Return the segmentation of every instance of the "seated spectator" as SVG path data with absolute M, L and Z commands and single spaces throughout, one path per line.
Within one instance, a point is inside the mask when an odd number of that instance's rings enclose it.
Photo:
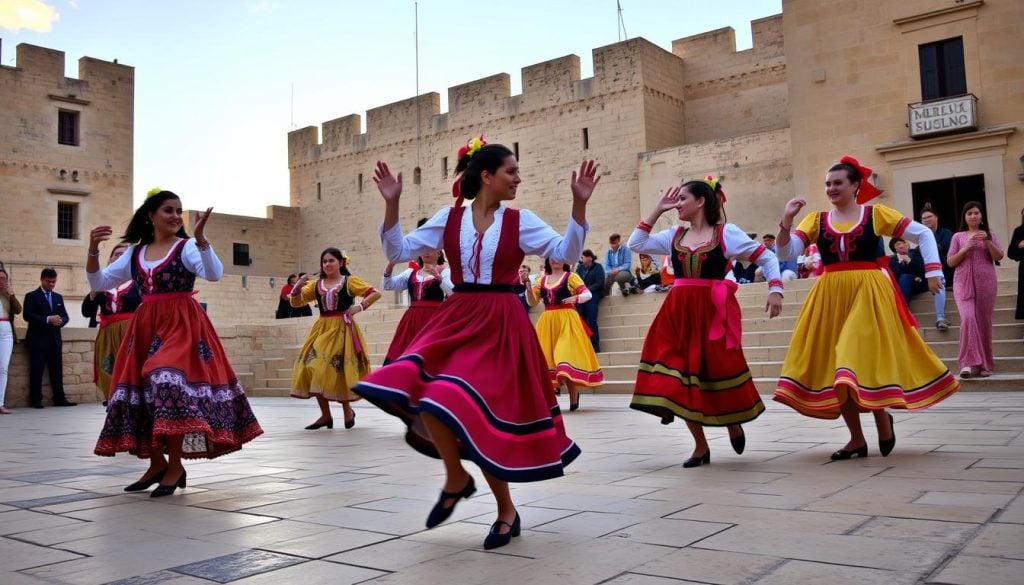
M 783 261 L 779 261 L 780 274 L 783 281 L 790 281 L 798 278 L 796 261 L 791 259 Z M 763 246 L 772 252 L 777 253 L 775 245 L 775 235 L 769 233 L 762 236 Z M 754 282 L 764 282 L 764 278 L 762 270 L 759 266 L 755 271 L 754 278 Z
M 820 275 L 824 269 L 821 261 L 821 257 L 816 244 L 812 244 L 806 248 L 805 253 L 797 257 L 797 268 L 798 278 L 802 279 L 815 277 Z
M 889 258 L 889 266 L 898 285 L 905 301 L 909 304 L 913 294 L 928 291 L 928 283 L 925 277 L 925 269 L 922 257 L 911 253 L 908 242 L 900 237 L 893 237 L 889 243 L 889 247 L 893 254 Z
M 661 288 L 661 274 L 660 269 L 649 254 L 641 253 L 639 256 L 639 266 L 634 268 L 634 272 L 637 292 L 652 293 Z
M 673 269 L 670 255 L 664 255 L 661 260 L 661 286 L 662 290 L 667 291 L 674 283 L 674 269 Z
M 734 259 L 734 263 L 732 271 L 735 281 L 739 284 L 746 284 L 754 282 L 755 274 L 757 267 L 755 263 L 751 263 L 745 268 L 740 261 Z
M 624 297 L 635 291 L 635 283 L 631 271 L 631 265 L 632 253 L 628 248 L 621 246 L 621 235 L 614 232 L 609 238 L 610 249 L 606 251 L 606 260 L 604 268 L 606 276 L 603 292 L 604 297 L 610 296 L 612 284 L 617 283 Z

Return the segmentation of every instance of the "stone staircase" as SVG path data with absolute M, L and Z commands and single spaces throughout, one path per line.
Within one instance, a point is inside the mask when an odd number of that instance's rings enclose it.
M 802 280 L 787 283 L 783 314 L 775 319 L 768 319 L 764 313 L 767 288 L 763 283 L 742 285 L 737 294 L 743 313 L 743 348 L 759 391 L 763 394 L 772 394 L 791 340 L 795 319 L 814 281 Z M 617 294 L 602 301 L 599 319 L 603 351 L 597 354 L 605 375 L 605 385 L 588 392 L 622 394 L 632 392 L 644 337 L 667 293 L 635 295 L 623 298 Z M 963 391 L 993 391 L 1024 390 L 1024 322 L 1013 319 L 1016 299 L 1016 265 L 998 268 L 999 285 L 994 320 L 994 350 L 996 358 L 996 373 L 989 378 L 963 380 Z M 958 371 L 956 360 L 959 336 L 959 317 L 952 293 L 948 290 L 946 315 L 952 325 L 945 333 L 934 329 L 935 316 L 932 298 L 926 294 L 916 295 L 910 308 L 922 325 L 925 341 L 954 373 Z M 264 357 L 262 363 L 254 366 L 254 372 L 241 375 L 248 393 L 254 396 L 288 396 L 293 365 L 300 343 L 283 345 L 274 357 Z M 404 311 L 402 307 L 386 307 L 381 303 L 357 318 L 365 336 L 373 367 L 380 367 L 395 329 Z M 296 338 L 301 340 L 314 319 L 305 318 L 288 324 L 304 331 Z M 534 309 L 530 317 L 536 320 L 542 310 Z

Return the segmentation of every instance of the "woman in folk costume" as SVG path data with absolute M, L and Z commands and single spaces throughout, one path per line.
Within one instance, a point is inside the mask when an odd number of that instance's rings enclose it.
M 83 300 L 83 313 L 88 310 L 91 314 L 99 313 L 99 328 L 94 346 L 94 374 L 93 381 L 104 395 L 104 405 L 107 404 L 112 390 L 111 378 L 117 353 L 128 327 L 129 322 L 142 300 L 141 293 L 132 279 L 109 291 L 91 291 Z M 121 242 L 114 246 L 107 264 L 112 264 L 128 250 L 128 244 Z
M 203 309 L 193 297 L 196 276 L 215 282 L 222 276 L 223 267 L 203 233 L 213 208 L 197 216 L 192 239 L 185 233 L 180 199 L 173 192 L 153 189 L 135 213 L 121 240 L 132 244 L 123 255 L 101 271 L 98 260 L 100 243 L 109 239 L 114 231 L 107 225 L 92 229 L 86 267 L 90 290 L 110 290 L 132 280 L 142 295 L 142 302 L 130 321 L 114 362 L 106 420 L 95 449 L 97 455 L 109 456 L 125 451 L 150 460 L 150 466 L 140 480 L 126 487 L 124 491 L 141 491 L 159 482 L 151 497 L 165 496 L 186 485 L 186 474 L 181 459 L 212 458 L 237 450 L 262 432 L 213 327 Z
M 831 211 L 809 213 L 791 234 L 794 218 L 807 203 L 803 198 L 792 199 L 786 205 L 776 243 L 780 258 L 797 257 L 811 244 L 817 244 L 825 271 L 815 282 L 798 317 L 774 399 L 814 418 L 834 419 L 842 416 L 852 436 L 847 444 L 830 456 L 834 461 L 866 456 L 868 451 L 859 416 L 861 412 L 870 411 L 874 416 L 882 456 L 888 456 L 895 444 L 893 419 L 885 408 L 921 410 L 943 400 L 959 389 L 959 383 L 921 338 L 914 319 L 888 273 L 877 261 L 882 236 L 897 236 L 918 244 L 923 255 L 930 292 L 939 289 L 942 271 L 932 230 L 881 204 L 865 205 L 881 192 L 869 182 L 872 170 L 846 155 L 828 170 L 825 180 L 825 191 L 833 207 Z
M 655 415 L 665 424 L 670 424 L 676 416 L 683 418 L 695 441 L 694 450 L 682 467 L 690 468 L 710 463 L 710 449 L 705 436 L 704 426 L 726 426 L 735 452 L 742 453 L 745 447 L 745 436 L 741 425 L 754 419 L 765 411 L 740 345 L 742 313 L 735 297 L 737 283 L 726 279 L 733 257 L 760 265 L 770 286 L 765 310 L 772 319 L 781 312 L 783 287 L 775 255 L 734 224 L 724 223 L 723 205 L 725 196 L 718 179 L 707 177 L 668 190 L 645 220 L 637 226 L 626 245 L 638 253 L 669 255 L 673 264 L 674 284 L 649 330 L 643 346 L 631 408 Z M 689 227 L 674 227 L 652 235 L 652 227 L 661 215 L 671 209 L 677 209 L 679 220 L 689 222 Z
M 293 370 L 291 396 L 304 399 L 315 396 L 322 415 L 305 429 L 333 428 L 333 419 L 330 409 L 330 401 L 340 402 L 343 408 L 345 429 L 351 429 L 355 424 L 355 413 L 349 403 L 360 398 L 351 392 L 352 387 L 370 371 L 365 339 L 354 319 L 355 315 L 364 311 L 381 297 L 380 293 L 359 277 L 351 275 L 347 267 L 348 258 L 340 249 L 329 247 L 321 253 L 319 278 L 311 281 L 305 274 L 297 280 L 290 294 L 291 307 L 298 308 L 315 301 L 319 312 L 319 318 L 312 328 L 296 359 Z M 357 297 L 362 298 L 359 303 L 354 302 Z
M 469 458 L 481 468 L 497 502 L 497 518 L 483 544 L 488 549 L 505 545 L 520 532 L 520 520 L 507 483 L 543 480 L 563 475 L 563 468 L 578 456 L 580 449 L 567 437 L 537 336 L 514 289 L 525 253 L 563 262 L 580 258 L 586 231 L 586 206 L 598 181 L 597 164 L 588 160 L 571 176 L 572 217 L 564 237 L 556 232 L 531 212 L 507 207 L 501 202 L 514 200 L 520 181 L 518 164 L 512 151 L 501 145 L 485 145 L 476 137 L 460 153 L 457 170 L 463 173 L 453 192 L 461 196 L 455 207 L 441 209 L 423 226 L 403 237 L 398 221 L 401 175 L 394 177 L 385 163 L 378 163 L 375 178 L 386 205 L 382 236 L 383 248 L 390 261 L 401 262 L 443 247 L 452 270 L 455 292 L 397 360 L 371 373 L 354 391 L 408 424 L 406 439 L 416 450 L 443 459 L 447 477 L 438 501 L 426 520 L 430 528 L 449 518 L 457 502 L 475 492 L 475 483 L 460 461 Z M 462 198 L 473 203 L 462 208 Z
M 451 271 L 443 265 L 443 253 L 439 250 L 432 250 L 425 253 L 400 274 L 392 275 L 395 263 L 389 263 L 384 271 L 382 285 L 383 290 L 409 290 L 410 305 L 403 315 L 398 325 L 384 361 L 385 366 L 403 354 L 405 349 L 420 330 L 424 328 L 435 316 L 446 296 L 452 292 L 454 285 L 451 281 Z M 426 222 L 426 218 L 419 222 L 419 226 Z
M 548 373 L 553 387 L 557 387 L 564 383 L 568 389 L 571 412 L 579 408 L 579 386 L 596 387 L 603 384 L 603 374 L 589 338 L 590 334 L 580 315 L 575 309 L 578 304 L 588 302 L 593 297 L 581 277 L 571 271 L 569 265 L 545 259 L 544 274 L 534 286 L 527 287 L 528 302 L 532 307 L 543 299 L 545 310 L 536 322 L 536 331 L 547 365 Z

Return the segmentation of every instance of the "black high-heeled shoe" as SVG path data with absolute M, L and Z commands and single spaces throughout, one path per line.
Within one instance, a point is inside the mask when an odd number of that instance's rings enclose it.
M 702 456 L 698 457 L 692 457 L 683 462 L 682 466 L 685 468 L 691 468 L 700 466 L 705 465 L 710 463 L 710 450 L 707 450 Z
M 579 409 L 579 401 L 578 397 L 576 402 L 570 402 L 570 413 Z
M 890 422 L 890 427 L 893 435 L 890 439 L 886 440 L 879 439 L 879 446 L 880 452 L 884 458 L 889 455 L 893 449 L 896 441 L 894 423 L 892 415 L 888 413 L 888 417 Z
M 150 497 L 153 498 L 167 496 L 173 494 L 177 488 L 185 488 L 187 484 L 186 479 L 187 473 L 184 469 L 176 483 L 169 485 L 161 484 L 151 493 Z
M 355 412 L 353 412 L 352 417 L 352 418 L 344 421 L 344 428 L 346 429 L 350 429 L 354 427 L 355 425 Z
M 447 492 L 442 490 L 438 501 L 432 509 L 428 516 L 426 523 L 426 528 L 432 528 L 440 524 L 449 518 L 453 512 L 458 501 L 463 498 L 468 499 L 476 490 L 475 483 L 471 475 L 468 482 L 464 488 L 458 492 Z M 454 500 L 449 508 L 444 506 L 445 500 Z
M 741 427 L 741 434 L 737 437 L 731 437 L 730 435 L 730 440 L 732 447 L 737 454 L 743 454 L 745 447 L 745 433 Z
M 841 449 L 833 453 L 830 458 L 834 461 L 843 460 L 847 460 L 855 456 L 862 458 L 867 456 L 868 451 L 866 445 L 853 451 Z
M 518 537 L 521 532 L 521 522 L 517 511 L 516 516 L 511 524 L 500 520 L 496 521 L 491 527 L 490 531 L 484 542 L 484 549 L 489 550 L 501 547 L 510 543 L 512 537 Z M 500 531 L 502 525 L 510 527 L 508 532 L 502 533 Z
M 155 474 L 147 480 L 139 480 L 123 488 L 125 492 L 134 492 L 143 491 L 155 484 L 161 481 L 166 471 L 165 467 L 164 469 Z
M 305 427 L 306 430 L 316 430 L 325 427 L 329 429 L 333 429 L 333 419 L 328 419 L 327 421 L 321 422 L 315 422 Z

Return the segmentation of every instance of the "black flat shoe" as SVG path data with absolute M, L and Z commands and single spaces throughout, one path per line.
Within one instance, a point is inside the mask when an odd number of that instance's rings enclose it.
M 147 480 L 139 480 L 125 487 L 123 491 L 128 492 L 132 492 L 143 491 L 162 480 L 167 468 L 165 468 Z
M 151 493 L 150 497 L 153 498 L 167 496 L 173 494 L 177 488 L 186 488 L 186 480 L 187 472 L 183 470 L 181 475 L 176 483 L 169 485 L 161 484 Z
M 879 439 L 879 448 L 882 455 L 884 457 L 888 456 L 894 448 L 896 440 L 895 433 L 894 423 L 892 415 L 888 414 L 891 429 L 893 436 L 887 440 L 883 440 Z
M 741 434 L 737 437 L 730 437 L 730 440 L 732 447 L 737 454 L 743 454 L 745 447 L 745 432 L 741 429 Z
M 484 549 L 489 550 L 501 547 L 510 543 L 512 537 L 518 537 L 521 532 L 521 525 L 520 518 L 517 511 L 515 518 L 511 524 L 500 520 L 496 521 L 492 526 L 489 533 L 484 542 Z M 510 527 L 508 532 L 502 533 L 500 532 L 502 525 Z
M 442 490 L 438 501 L 432 509 L 428 516 L 426 523 L 426 528 L 432 528 L 440 524 L 449 518 L 453 512 L 459 499 L 467 499 L 476 491 L 474 479 L 470 476 L 467 484 L 460 492 L 447 492 Z M 444 504 L 446 500 L 453 500 L 451 506 L 445 508 Z
M 682 466 L 685 468 L 691 468 L 709 464 L 710 462 L 710 449 L 703 454 L 705 455 L 698 457 L 692 457 L 683 462 Z
M 329 419 L 324 422 L 315 422 L 305 427 L 306 430 L 316 430 L 325 427 L 329 429 L 333 429 L 333 419 Z
M 862 458 L 867 456 L 867 447 L 865 446 L 858 449 L 850 451 L 842 449 L 835 452 L 831 455 L 831 460 L 835 461 L 840 460 L 847 460 L 855 456 Z
M 350 429 L 354 427 L 355 425 L 355 413 L 353 412 L 352 418 L 348 420 L 345 420 L 344 425 L 345 429 Z M 327 427 L 330 428 L 332 427 Z

